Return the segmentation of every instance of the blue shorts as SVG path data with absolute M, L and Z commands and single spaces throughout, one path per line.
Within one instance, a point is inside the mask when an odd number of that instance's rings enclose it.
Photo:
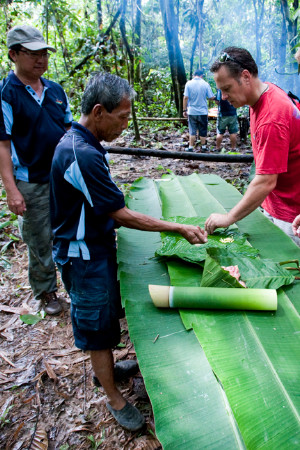
M 117 279 L 117 266 L 115 254 L 95 261 L 85 261 L 80 258 L 71 258 L 65 265 L 57 264 L 62 276 L 63 283 L 71 299 L 71 315 L 74 337 L 76 346 L 82 350 L 102 350 L 115 347 L 120 341 L 120 331 L 119 318 L 122 317 L 122 311 L 119 286 Z
M 206 115 L 188 115 L 189 134 L 192 136 L 196 136 L 197 132 L 197 129 L 200 137 L 206 137 L 207 135 L 208 121 L 208 116 Z
M 224 134 L 226 130 L 227 127 L 228 129 L 229 134 L 235 134 L 237 133 L 239 128 L 238 124 L 238 120 L 236 115 L 232 116 L 218 116 L 217 121 L 217 130 L 218 134 Z

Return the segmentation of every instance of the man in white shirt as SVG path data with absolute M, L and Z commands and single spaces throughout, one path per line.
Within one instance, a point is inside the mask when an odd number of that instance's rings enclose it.
M 207 149 L 206 143 L 208 120 L 208 113 L 207 98 L 214 101 L 215 97 L 210 86 L 207 82 L 203 80 L 203 70 L 197 69 L 194 74 L 193 79 L 187 82 L 184 90 L 183 107 L 183 116 L 188 117 L 189 131 L 189 146 L 188 151 L 193 151 L 196 139 L 197 130 L 198 131 L 201 143 L 201 151 L 206 153 Z

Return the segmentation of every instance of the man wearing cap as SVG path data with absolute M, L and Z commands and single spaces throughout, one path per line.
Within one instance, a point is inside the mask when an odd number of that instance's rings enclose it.
M 57 314 L 63 309 L 56 295 L 57 286 L 56 271 L 52 256 L 52 234 L 50 222 L 49 199 L 49 176 L 55 147 L 71 123 L 72 117 L 67 97 L 61 86 L 42 77 L 48 67 L 49 50 L 55 53 L 55 49 L 46 44 L 40 31 L 27 25 L 13 27 L 8 33 L 7 38 L 10 59 L 16 66 L 1 83 L 0 134 L 0 173 L 6 190 L 8 207 L 14 213 L 18 215 L 21 235 L 28 247 L 29 259 L 29 281 L 35 297 L 41 300 L 45 311 L 49 314 Z

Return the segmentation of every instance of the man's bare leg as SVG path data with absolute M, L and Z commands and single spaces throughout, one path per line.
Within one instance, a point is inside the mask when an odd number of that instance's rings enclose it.
M 112 353 L 111 349 L 91 351 L 90 352 L 92 366 L 96 376 L 100 382 L 103 387 L 108 398 L 109 403 L 114 409 L 119 410 L 125 406 L 126 402 L 118 389 L 115 384 L 114 377 L 114 362 Z
M 189 138 L 189 147 L 193 147 L 194 149 L 196 139 L 196 135 L 190 135 Z
M 216 141 L 216 149 L 219 150 L 221 149 L 221 145 L 223 138 L 224 135 L 222 134 L 217 134 Z
M 202 146 L 206 146 L 206 144 L 207 138 L 205 137 L 200 136 L 201 147 Z
M 234 151 L 235 150 L 237 145 L 237 134 L 230 134 L 230 137 L 231 147 Z

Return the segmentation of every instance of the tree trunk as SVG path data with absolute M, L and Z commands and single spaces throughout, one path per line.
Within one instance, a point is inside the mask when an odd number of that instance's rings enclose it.
M 287 31 L 286 22 L 283 9 L 282 2 L 280 5 L 282 16 L 281 36 L 279 44 L 279 67 L 281 72 L 282 72 L 286 62 L 286 58 L 287 38 Z
M 97 19 L 99 34 L 101 34 L 103 26 L 102 15 L 102 5 L 101 0 L 96 0 L 97 12 Z
M 165 37 L 167 45 L 170 66 L 172 82 L 175 98 L 175 102 L 179 117 L 181 117 L 183 113 L 183 94 L 185 85 L 187 80 L 178 37 L 178 22 L 175 13 L 173 0 L 160 0 L 160 6 L 164 27 Z
M 297 25 L 298 20 L 297 17 L 294 20 L 291 16 L 288 1 L 286 0 L 280 0 L 282 8 L 281 10 L 287 25 L 287 32 L 290 50 L 291 55 L 294 55 L 296 50 L 295 46 L 298 40 Z M 298 65 L 295 59 L 290 65 L 289 70 L 291 73 L 295 72 L 295 74 L 289 82 L 289 89 L 294 92 L 298 92 L 298 79 L 297 75 Z M 293 4 L 294 12 L 299 8 L 299 0 L 293 0 Z
M 193 43 L 191 56 L 190 63 L 190 78 L 191 80 L 193 75 L 193 71 L 194 57 L 198 41 L 199 29 L 199 22 L 197 21 L 195 28 L 195 35 Z
M 127 0 L 122 0 L 122 11 L 121 18 L 119 24 L 123 42 L 126 49 L 127 54 L 129 58 L 129 81 L 133 86 L 134 80 L 134 57 L 128 42 L 126 35 L 126 29 L 125 22 L 126 16 Z M 131 107 L 132 113 L 132 117 L 134 128 L 136 141 L 140 141 L 140 135 L 137 121 L 136 116 L 134 101 L 132 101 Z
M 253 2 L 254 9 L 255 13 L 255 25 L 256 47 L 256 62 L 258 66 L 258 68 L 261 64 L 261 41 L 263 33 L 262 28 L 262 24 L 264 12 L 264 0 L 252 0 Z
M 135 54 L 136 58 L 139 58 L 141 45 L 141 35 L 142 13 L 142 9 L 141 0 L 136 0 L 136 10 L 134 28 L 134 35 L 133 39 L 135 51 Z M 136 83 L 140 83 L 141 79 L 141 63 L 139 60 L 136 65 L 135 76 L 135 81 Z
M 287 25 L 288 40 L 289 40 L 290 49 L 293 55 L 295 52 L 295 48 L 294 48 L 297 42 L 298 35 L 297 30 L 297 16 L 293 21 L 290 14 L 289 5 L 287 0 L 280 0 L 280 1 L 282 8 L 282 13 L 286 21 Z M 299 0 L 294 0 L 293 3 L 294 10 L 296 13 L 296 11 L 299 7 Z
M 196 3 L 197 9 L 197 13 L 199 24 L 199 68 L 202 69 L 202 59 L 203 41 L 204 25 L 203 14 L 203 10 L 204 0 L 195 0 L 198 2 Z

